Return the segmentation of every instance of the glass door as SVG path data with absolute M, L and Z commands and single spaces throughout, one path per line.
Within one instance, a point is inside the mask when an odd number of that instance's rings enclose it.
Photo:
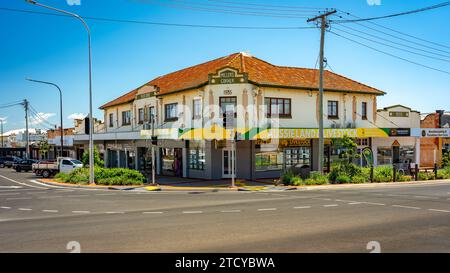
M 223 169 L 222 177 L 225 178 L 231 178 L 232 176 L 232 165 L 234 165 L 234 170 L 236 169 L 235 166 L 235 164 L 232 164 L 232 160 L 235 159 L 235 154 L 233 157 L 232 154 L 232 149 L 228 148 L 226 148 L 222 150 L 222 171 Z

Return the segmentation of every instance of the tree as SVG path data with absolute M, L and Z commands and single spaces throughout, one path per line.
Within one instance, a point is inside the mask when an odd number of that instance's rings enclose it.
M 341 157 L 347 159 L 347 160 L 343 162 L 346 164 L 352 164 L 354 159 L 360 158 L 360 154 L 357 153 L 357 145 L 352 138 L 351 138 L 346 135 L 341 139 L 335 140 L 334 143 L 336 147 L 342 150 L 340 154 Z
M 47 158 L 49 149 L 48 141 L 46 140 L 40 140 L 38 144 L 39 150 L 39 152 L 42 158 Z
M 94 149 L 94 166 L 103 167 L 104 167 L 104 161 L 102 160 L 98 151 L 95 147 Z M 82 161 L 85 166 L 88 166 L 89 164 L 89 150 L 85 150 L 82 157 Z

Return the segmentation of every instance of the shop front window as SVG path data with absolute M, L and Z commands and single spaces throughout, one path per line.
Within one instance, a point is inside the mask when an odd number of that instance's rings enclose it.
M 393 154 L 392 147 L 378 147 L 377 150 L 378 154 L 377 155 L 377 159 L 378 165 L 392 165 L 393 161 Z
M 284 156 L 283 151 L 279 150 L 273 150 L 275 151 L 261 152 L 257 152 L 255 156 L 255 163 L 256 171 L 266 171 L 281 170 L 283 169 L 284 161 Z
M 285 149 L 285 156 L 286 168 L 297 167 L 310 166 L 310 154 L 311 152 L 310 147 L 299 147 L 295 148 L 289 148 Z
M 400 162 L 398 163 L 411 163 L 415 162 L 415 155 L 414 146 L 401 146 L 399 150 L 400 156 L 399 155 Z
M 195 147 L 197 148 L 193 148 L 189 149 L 189 169 L 196 170 L 204 170 L 205 166 L 205 152 L 204 148 L 200 147 Z

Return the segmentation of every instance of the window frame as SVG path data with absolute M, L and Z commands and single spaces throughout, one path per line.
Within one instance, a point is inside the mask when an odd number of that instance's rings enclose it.
M 362 120 L 367 120 L 368 118 L 368 111 L 367 104 L 368 106 L 367 102 L 362 102 L 361 107 L 362 107 L 361 110 L 361 116 Z
M 122 113 L 122 126 L 127 126 L 131 125 L 131 110 L 128 110 L 120 112 Z M 129 116 L 127 119 L 126 116 L 128 113 L 129 115 Z
M 109 113 L 109 126 L 110 128 L 114 127 L 114 115 L 113 113 Z
M 138 108 L 138 124 L 142 125 L 144 123 L 145 117 L 145 109 L 143 108 Z
M 178 119 L 178 103 L 169 103 L 164 105 L 164 110 L 165 122 L 177 121 Z M 166 110 L 168 110 L 169 107 L 173 106 L 175 107 L 176 114 L 175 112 L 175 117 L 170 117 L 167 115 L 171 112 Z
M 332 100 L 328 100 L 327 106 L 328 114 L 328 119 L 339 119 L 339 101 Z M 335 114 L 331 114 L 330 111 L 330 106 L 331 106 L 331 110 L 333 110 L 333 105 L 331 105 L 329 104 L 334 104 L 335 102 Z
M 233 99 L 235 100 L 234 115 L 236 119 L 237 117 L 237 96 L 221 96 L 223 97 L 219 97 L 219 105 L 220 111 L 222 115 L 223 118 L 225 118 L 226 113 L 224 112 L 221 105 L 225 103 L 221 101 L 224 99 Z
M 272 115 L 277 117 L 280 118 L 292 118 L 292 99 L 290 98 L 285 98 L 269 97 L 265 97 L 264 99 L 264 103 L 266 107 L 266 117 L 271 119 Z M 273 104 L 278 106 L 279 105 L 279 100 L 283 101 L 282 102 L 282 114 L 278 113 L 279 114 L 272 114 L 272 101 L 276 101 L 276 104 Z M 289 112 L 286 112 L 286 102 L 288 102 L 289 106 Z M 269 102 L 268 104 L 266 103 Z
M 193 98 L 193 102 L 192 113 L 193 113 L 192 118 L 194 120 L 203 118 L 202 117 L 202 113 L 203 109 L 202 100 L 201 98 L 195 98 L 194 100 Z M 198 106 L 199 108 L 199 113 L 196 113 L 196 102 L 200 103 L 199 104 Z

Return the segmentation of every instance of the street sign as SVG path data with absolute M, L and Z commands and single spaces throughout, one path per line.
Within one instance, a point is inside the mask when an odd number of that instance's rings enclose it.
M 412 129 L 411 135 L 416 137 L 431 138 L 436 138 L 434 137 L 441 138 L 450 138 L 450 128 L 416 128 Z

